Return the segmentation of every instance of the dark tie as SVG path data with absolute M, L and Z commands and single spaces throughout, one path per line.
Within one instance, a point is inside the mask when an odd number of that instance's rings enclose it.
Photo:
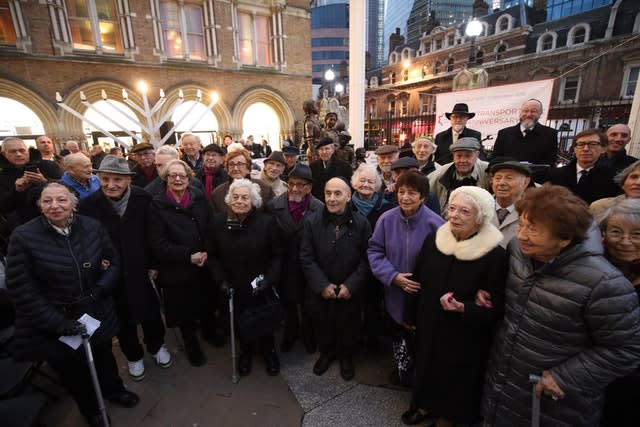
M 583 169 L 580 173 L 581 175 L 578 181 L 578 185 L 582 184 L 586 179 L 587 175 L 588 175 L 589 171 L 585 169 Z
M 499 224 L 502 224 L 504 220 L 508 215 L 509 214 L 509 210 L 506 208 L 499 208 L 497 211 L 497 215 L 499 222 Z

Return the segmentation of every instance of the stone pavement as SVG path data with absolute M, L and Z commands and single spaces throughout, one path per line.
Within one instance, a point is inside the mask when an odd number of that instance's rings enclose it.
M 337 360 L 321 378 L 312 374 L 312 367 L 319 354 L 307 355 L 299 342 L 290 353 L 280 355 L 282 368 L 281 375 L 271 378 L 265 373 L 261 355 L 255 355 L 252 373 L 237 384 L 231 384 L 231 365 L 229 344 L 222 348 L 215 348 L 203 343 L 209 361 L 205 366 L 196 368 L 189 365 L 182 351 L 178 350 L 174 334 L 167 331 L 167 344 L 174 356 L 174 365 L 166 370 L 158 368 L 149 355 L 145 356 L 146 378 L 140 382 L 132 382 L 127 375 L 126 361 L 115 344 L 114 349 L 123 379 L 129 388 L 140 395 L 141 403 L 131 410 L 107 405 L 113 426 L 173 427 L 234 426 L 247 426 L 252 425 L 281 427 L 296 426 L 312 427 L 321 426 L 401 426 L 400 415 L 407 407 L 411 395 L 406 390 L 392 387 L 386 382 L 391 368 L 390 351 L 375 355 L 360 353 L 356 359 L 356 379 L 347 383 L 339 376 L 339 365 Z M 41 424 L 52 427 L 80 427 L 85 425 L 72 400 L 59 388 L 37 374 L 34 381 L 60 398 L 57 402 L 52 399 L 40 418 Z

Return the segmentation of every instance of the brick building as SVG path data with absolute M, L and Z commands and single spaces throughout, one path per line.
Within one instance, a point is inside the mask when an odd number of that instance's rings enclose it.
M 489 86 L 501 85 L 551 78 L 555 79 L 551 107 L 548 113 L 548 124 L 560 130 L 560 149 L 568 147 L 574 134 L 587 127 L 606 128 L 613 124 L 628 121 L 636 82 L 640 68 L 640 3 L 633 0 L 616 0 L 613 4 L 553 21 L 545 21 L 545 10 L 525 6 L 523 15 L 519 6 L 478 17 L 483 26 L 483 33 L 476 39 L 477 61 L 489 74 Z M 371 143 L 378 143 L 383 140 L 398 141 L 404 138 L 413 138 L 414 134 L 433 134 L 435 123 L 435 94 L 453 91 L 453 78 L 468 64 L 470 55 L 470 41 L 464 34 L 464 26 L 452 27 L 437 26 L 421 38 L 419 44 L 398 46 L 389 56 L 389 65 L 369 77 L 365 98 L 367 119 L 365 123 L 366 140 Z
M 199 88 L 204 94 L 202 103 L 207 105 L 209 92 L 216 91 L 221 99 L 213 108 L 217 129 L 210 129 L 219 140 L 226 132 L 238 138 L 244 135 L 243 122 L 248 109 L 257 106 L 271 111 L 279 131 L 270 143 L 275 149 L 284 138 L 295 136 L 298 123 L 303 117 L 302 104 L 311 94 L 310 16 L 308 0 L 109 0 L 0 0 L 0 96 L 20 102 L 32 110 L 42 122 L 45 132 L 58 143 L 71 138 L 81 140 L 85 137 L 82 122 L 57 106 L 55 95 L 60 92 L 68 105 L 80 111 L 85 110 L 80 101 L 81 90 L 91 104 L 100 101 L 103 89 L 111 100 L 122 100 L 122 89 L 126 89 L 131 100 L 141 104 L 138 81 L 146 82 L 151 103 L 158 101 L 160 89 L 164 89 L 167 101 L 159 111 L 164 114 L 182 89 L 186 98 L 192 99 Z M 141 113 L 131 110 L 140 119 Z

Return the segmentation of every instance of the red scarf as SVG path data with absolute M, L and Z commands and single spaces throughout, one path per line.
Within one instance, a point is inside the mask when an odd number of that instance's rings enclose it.
M 145 167 L 140 167 L 140 169 L 143 174 L 148 182 L 149 182 L 153 179 L 153 175 L 156 169 L 156 167 L 155 163 L 150 166 L 151 167 L 143 168 Z
M 190 194 L 188 189 L 184 192 L 180 200 L 177 200 L 171 191 L 167 188 L 165 193 L 168 198 L 173 201 L 177 203 L 181 208 L 185 209 L 189 206 L 190 198 Z
M 205 195 L 208 201 L 211 199 L 212 192 L 214 188 L 214 181 L 215 175 L 217 175 L 221 169 L 221 165 L 211 169 L 205 166 L 203 170 L 205 177 Z
M 295 223 L 299 223 L 310 204 L 311 198 L 311 194 L 307 194 L 301 202 L 296 202 L 289 200 L 288 203 L 288 209 Z

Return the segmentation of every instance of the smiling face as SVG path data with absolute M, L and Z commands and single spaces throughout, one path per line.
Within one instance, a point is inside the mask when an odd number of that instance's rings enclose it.
M 117 200 L 121 198 L 124 193 L 131 183 L 131 177 L 127 175 L 109 173 L 99 172 L 98 175 L 102 191 L 106 197 Z
M 640 198 L 640 167 L 631 171 L 625 180 L 622 187 L 626 196 L 632 198 Z
M 513 169 L 504 168 L 502 169 L 496 170 L 492 178 L 492 189 L 497 201 L 500 206 L 505 208 L 509 206 L 519 199 L 529 184 L 530 178 L 523 174 Z
M 168 167 L 166 179 L 167 179 L 167 184 L 170 191 L 177 195 L 182 195 L 186 189 L 188 185 L 189 179 L 189 175 L 182 164 L 173 164 Z
M 59 227 L 66 227 L 75 206 L 73 198 L 69 190 L 62 185 L 54 184 L 46 187 L 42 192 L 39 200 L 41 211 L 48 221 Z
M 457 240 L 464 240 L 470 237 L 479 230 L 480 225 L 477 221 L 479 212 L 477 206 L 466 197 L 458 195 L 450 201 L 447 207 L 448 220 L 452 233 Z
M 201 145 L 195 135 L 188 135 L 183 137 L 182 142 L 182 147 L 183 151 L 187 156 L 194 159 L 201 149 Z
M 265 161 L 264 166 L 265 174 L 270 178 L 275 180 L 275 179 L 279 178 L 284 171 L 285 165 L 277 161 Z
M 355 190 L 360 198 L 364 200 L 367 200 L 371 198 L 375 192 L 376 182 L 375 172 L 368 170 L 364 170 L 359 173 L 358 178 L 353 185 Z
M 228 174 L 234 179 L 241 179 L 245 177 L 250 171 L 250 166 L 245 157 L 241 154 L 237 154 L 234 156 L 229 158 L 228 164 Z
M 251 211 L 252 207 L 251 193 L 249 188 L 245 186 L 233 188 L 231 195 L 230 207 L 233 213 L 239 216 L 245 216 Z
M 73 154 L 75 157 L 72 163 L 68 165 L 66 169 L 67 173 L 74 179 L 80 181 L 86 181 L 90 179 L 92 174 L 92 164 L 89 158 L 82 154 Z
M 397 152 L 393 153 L 379 155 L 376 155 L 377 163 L 383 173 L 390 173 L 392 164 L 398 159 L 400 153 Z
M 607 134 L 608 144 L 606 148 L 607 152 L 611 154 L 614 154 L 625 149 L 626 145 L 630 142 L 631 138 L 631 133 L 630 129 L 627 125 L 623 124 L 617 124 L 612 126 L 607 130 Z
M 405 217 L 409 217 L 416 213 L 424 201 L 425 200 L 421 195 L 419 191 L 415 188 L 404 185 L 397 189 L 397 195 L 398 203 L 402 212 Z
M 326 183 L 324 191 L 325 201 L 328 212 L 335 214 L 343 214 L 351 198 L 351 192 L 348 185 L 341 179 L 337 178 L 332 178 Z
M 604 233 L 604 245 L 609 255 L 616 259 L 627 262 L 631 262 L 640 259 L 640 224 L 634 223 L 619 215 L 613 215 L 608 219 L 606 229 Z
M 412 148 L 414 154 L 420 165 L 426 164 L 434 151 L 433 145 L 429 142 L 425 141 L 415 141 Z
M 216 152 L 212 151 L 208 151 L 204 153 L 203 158 L 205 166 L 210 169 L 214 169 L 219 166 L 223 164 L 223 156 Z
M 312 183 L 300 178 L 289 178 L 287 188 L 289 201 L 293 202 L 298 203 L 302 202 L 306 195 L 310 193 L 312 189 Z
M 533 100 L 529 100 L 522 105 L 520 112 L 520 122 L 522 126 L 527 129 L 533 128 L 540 118 L 542 113 L 542 109 L 541 104 L 537 101 Z
M 564 248 L 570 244 L 570 240 L 565 240 L 557 238 L 552 232 L 550 227 L 546 224 L 542 223 L 536 223 L 529 221 L 528 216 L 525 211 L 520 217 L 517 236 L 522 253 L 538 261 L 545 263 L 560 253 Z
M 323 161 L 329 161 L 334 153 L 335 149 L 333 145 L 334 144 L 327 144 L 317 149 L 318 157 Z
M 467 176 L 472 172 L 479 155 L 478 151 L 464 150 L 458 150 L 453 153 L 453 161 L 457 174 L 461 176 Z

